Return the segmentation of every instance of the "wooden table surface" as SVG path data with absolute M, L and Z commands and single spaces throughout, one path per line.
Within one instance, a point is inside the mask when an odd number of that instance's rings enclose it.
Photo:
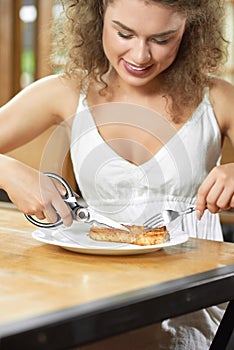
M 155 285 L 227 266 L 234 264 L 234 243 L 216 242 L 198 239 L 190 239 L 185 243 L 147 254 L 127 256 L 106 256 L 82 254 L 68 251 L 60 247 L 39 242 L 32 238 L 31 234 L 36 228 L 20 213 L 16 209 L 0 207 L 0 276 L 1 280 L 0 289 L 0 331 L 1 326 L 45 314 L 102 299 L 119 295 L 123 293 L 130 292 Z
M 59 309 L 122 293 L 198 273 L 234 263 L 234 244 L 191 239 L 187 242 L 181 245 L 171 247 L 149 254 L 130 256 L 100 256 L 80 254 L 67 251 L 60 247 L 41 243 L 31 237 L 31 232 L 36 229 L 17 210 L 2 208 L 0 212 L 1 221 L 0 226 L 1 243 L 0 248 L 0 279 L 5 282 L 0 284 L 0 324 Z

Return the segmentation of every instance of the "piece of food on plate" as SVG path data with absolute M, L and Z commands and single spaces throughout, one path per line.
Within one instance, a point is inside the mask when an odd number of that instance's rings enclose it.
M 129 229 L 129 232 L 123 230 L 112 228 L 92 226 L 89 232 L 89 237 L 94 240 L 112 242 L 122 243 L 126 243 L 144 246 L 149 245 L 161 244 L 166 242 L 170 240 L 170 236 L 165 225 L 161 227 L 149 230 L 145 230 L 144 226 L 130 225 L 123 225 Z

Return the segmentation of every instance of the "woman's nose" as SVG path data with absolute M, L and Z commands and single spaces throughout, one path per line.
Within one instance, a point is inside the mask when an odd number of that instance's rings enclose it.
M 143 40 L 139 40 L 134 46 L 132 49 L 132 59 L 135 64 L 141 65 L 145 64 L 149 62 L 151 58 L 151 54 L 149 44 Z

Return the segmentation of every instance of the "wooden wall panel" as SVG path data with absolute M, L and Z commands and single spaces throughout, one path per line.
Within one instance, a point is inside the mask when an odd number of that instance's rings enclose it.
M 1 79 L 0 96 L 0 105 L 2 105 L 9 100 L 12 95 L 12 87 L 13 81 L 12 77 L 13 55 L 13 17 L 12 19 L 13 4 L 12 0 L 0 0 L 0 75 Z
M 37 0 L 38 13 L 37 26 L 37 34 L 36 57 L 36 79 L 52 74 L 51 73 L 50 57 L 51 51 L 51 35 L 50 30 L 52 22 L 52 12 L 54 0 Z

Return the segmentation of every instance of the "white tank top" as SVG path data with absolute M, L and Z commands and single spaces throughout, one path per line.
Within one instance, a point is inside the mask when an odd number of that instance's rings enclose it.
M 92 115 L 92 108 L 88 108 L 86 99 L 81 95 L 72 127 L 71 154 L 74 171 L 79 188 L 86 203 L 97 211 L 122 223 L 135 224 L 141 224 L 155 213 L 164 209 L 183 210 L 195 204 L 197 192 L 200 185 L 212 168 L 219 163 L 221 152 L 221 137 L 220 130 L 207 93 L 191 117 L 178 132 L 176 132 L 152 158 L 139 166 L 130 162 L 114 151 L 103 139 L 98 130 Z M 185 216 L 183 221 L 177 227 L 187 232 L 190 236 L 208 239 L 222 240 L 223 238 L 218 214 L 212 214 L 206 210 L 201 221 L 197 220 L 194 212 Z M 144 125 L 144 114 L 141 119 Z

